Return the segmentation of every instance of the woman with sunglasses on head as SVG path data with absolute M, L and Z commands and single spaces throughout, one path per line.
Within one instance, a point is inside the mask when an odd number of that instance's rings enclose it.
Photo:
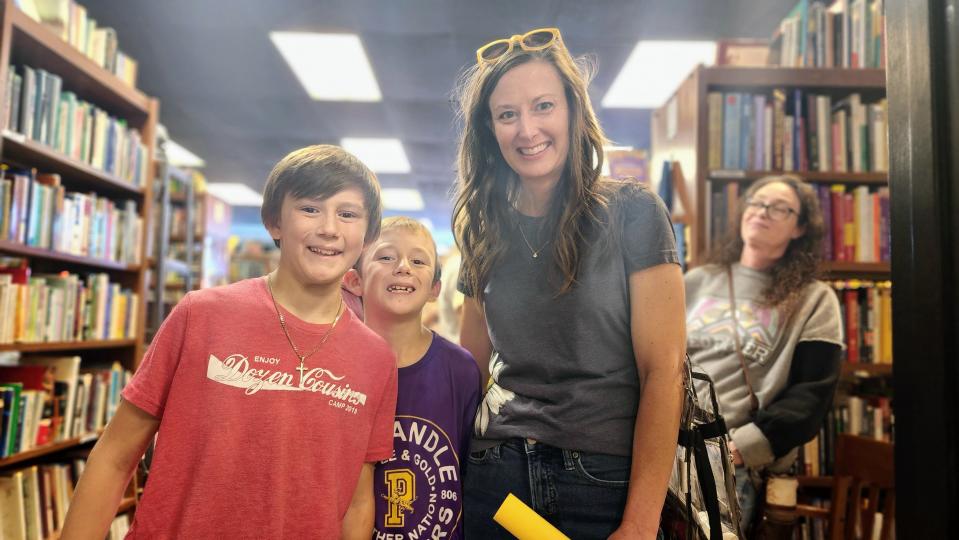
M 462 254 L 460 289 L 466 294 L 460 342 L 474 354 L 489 384 L 478 414 L 464 487 L 465 528 L 468 539 L 511 538 L 491 518 L 508 493 L 513 493 L 571 538 L 655 538 L 677 442 L 685 336 L 682 279 L 668 213 L 656 195 L 634 182 L 617 182 L 600 176 L 605 138 L 588 99 L 586 70 L 571 58 L 556 29 L 542 29 L 487 44 L 477 52 L 477 65 L 465 74 L 459 100 L 464 124 L 458 159 L 459 186 L 454 212 L 455 235 Z
M 815 278 L 821 257 L 824 226 L 816 191 L 796 176 L 769 176 L 756 181 L 747 191 L 735 226 L 728 237 L 712 255 L 709 264 L 686 273 L 688 350 L 693 365 L 706 371 L 714 381 L 724 419 L 731 431 L 733 459 L 737 467 L 737 488 L 742 508 L 744 530 L 751 521 L 757 492 L 754 483 L 764 469 L 783 473 L 795 462 L 796 448 L 815 437 L 829 408 L 838 380 L 843 339 L 838 299 L 831 288 Z

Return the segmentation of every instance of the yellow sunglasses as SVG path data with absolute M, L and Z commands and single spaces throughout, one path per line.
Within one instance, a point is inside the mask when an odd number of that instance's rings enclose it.
M 558 28 L 542 28 L 529 31 L 522 35 L 514 35 L 507 39 L 499 39 L 488 43 L 476 51 L 478 64 L 493 63 L 513 50 L 513 44 L 517 43 L 524 51 L 539 51 L 561 42 L 560 32 Z

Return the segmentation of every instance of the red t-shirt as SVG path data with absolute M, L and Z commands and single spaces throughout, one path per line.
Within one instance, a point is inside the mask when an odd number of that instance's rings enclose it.
M 166 319 L 133 379 L 121 394 L 129 402 L 161 420 L 149 478 L 128 538 L 339 538 L 342 519 L 350 503 L 362 464 L 389 458 L 393 447 L 392 430 L 397 388 L 397 371 L 394 357 L 386 342 L 366 327 L 347 308 L 324 346 L 306 360 L 303 372 L 281 327 L 263 277 L 188 294 Z M 288 330 L 300 351 L 312 351 L 330 326 L 309 324 L 283 310 Z

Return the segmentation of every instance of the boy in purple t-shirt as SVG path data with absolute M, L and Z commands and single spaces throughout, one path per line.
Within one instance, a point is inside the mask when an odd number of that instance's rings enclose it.
M 398 392 L 394 431 L 394 452 L 391 458 L 376 465 L 374 475 L 375 512 L 373 538 L 378 539 L 397 539 L 410 537 L 462 539 L 462 473 L 474 418 L 480 395 L 480 373 L 469 352 L 427 329 L 422 323 L 422 311 L 425 304 L 436 299 L 440 290 L 440 268 L 437 261 L 435 244 L 428 230 L 417 221 L 402 216 L 383 220 L 379 239 L 365 249 L 355 269 L 344 278 L 347 289 L 363 299 L 366 324 L 388 342 L 396 356 L 398 369 Z

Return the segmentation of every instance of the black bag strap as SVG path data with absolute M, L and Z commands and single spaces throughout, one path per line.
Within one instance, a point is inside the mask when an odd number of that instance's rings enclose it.
M 707 512 L 710 530 L 710 540 L 723 540 L 720 508 L 716 490 L 716 485 L 702 433 L 697 429 L 695 433 L 693 451 L 695 457 L 697 474 L 701 488 L 703 500 Z

